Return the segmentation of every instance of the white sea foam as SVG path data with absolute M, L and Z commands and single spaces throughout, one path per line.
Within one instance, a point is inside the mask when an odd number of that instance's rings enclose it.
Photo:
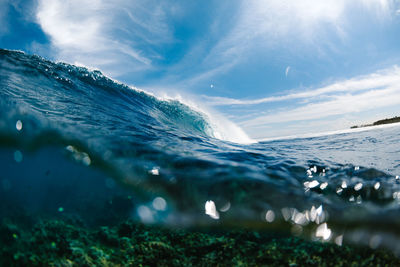
M 208 109 L 204 107 L 200 107 L 193 101 L 189 100 L 189 97 L 185 97 L 185 98 L 180 95 L 176 95 L 175 97 L 171 97 L 164 93 L 162 97 L 157 99 L 164 100 L 176 100 L 188 106 L 195 111 L 205 115 L 205 118 L 211 126 L 212 130 L 209 134 L 213 137 L 221 140 L 228 141 L 241 144 L 247 144 L 256 143 L 257 141 L 251 138 L 246 134 L 244 130 L 217 112 L 213 110 Z
M 356 128 L 348 129 L 344 129 L 332 131 L 325 132 L 313 133 L 294 135 L 280 137 L 276 137 L 259 139 L 256 141 L 261 142 L 280 140 L 299 139 L 317 137 L 318 137 L 341 134 L 358 132 L 371 131 L 380 129 L 384 128 L 399 127 L 400 123 L 390 123 L 392 124 L 387 124 L 372 126 Z

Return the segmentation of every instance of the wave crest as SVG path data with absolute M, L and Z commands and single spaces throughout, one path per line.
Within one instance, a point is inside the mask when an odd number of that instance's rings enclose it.
M 62 63 L 54 63 L 37 56 L 28 55 L 22 52 L 5 50 L 0 50 L 1 80 L 2 97 L 16 102 L 18 106 L 24 106 L 29 110 L 59 125 L 63 124 L 60 129 L 70 128 L 76 122 L 94 127 L 98 123 L 110 129 L 119 127 L 128 128 L 138 133 L 147 133 L 163 131 L 177 135 L 207 136 L 239 143 L 250 143 L 251 139 L 237 126 L 220 116 L 214 116 L 201 110 L 196 109 L 182 101 L 175 99 L 160 99 L 148 93 L 115 81 L 105 76 L 99 71 Z

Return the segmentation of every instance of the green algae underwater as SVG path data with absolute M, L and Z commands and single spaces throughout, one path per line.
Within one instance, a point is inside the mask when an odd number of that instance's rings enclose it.
M 236 231 L 207 231 L 174 229 L 150 226 L 127 221 L 113 227 L 103 226 L 92 230 L 75 223 L 69 223 L 63 220 L 43 220 L 35 224 L 29 231 L 10 223 L 3 223 L 0 228 L 2 248 L 1 253 L 1 266 L 178 266 L 396 266 L 400 265 L 400 260 L 389 252 L 362 247 L 338 246 L 334 244 L 313 242 L 308 242 L 295 237 L 272 235 L 251 231 L 240 230 Z
M 95 71 L 62 63 L 56 63 L 20 52 L 0 50 L 0 266 L 320 266 L 400 266 L 400 214 L 399 143 L 398 126 L 321 137 L 242 144 L 238 143 L 243 135 L 230 126 L 218 125 L 207 115 L 175 100 L 163 100 L 116 82 Z

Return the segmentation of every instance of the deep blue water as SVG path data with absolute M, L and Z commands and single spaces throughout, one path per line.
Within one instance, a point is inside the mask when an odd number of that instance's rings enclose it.
M 174 100 L 163 100 L 116 82 L 95 71 L 62 63 L 53 63 L 42 58 L 14 51 L 0 50 L 0 219 L 41 216 L 55 216 L 82 221 L 90 225 L 113 224 L 123 219 L 130 218 L 147 223 L 157 223 L 180 227 L 185 226 L 234 227 L 288 232 L 308 239 L 363 244 L 373 247 L 385 246 L 400 254 L 400 143 L 399 126 L 395 125 L 326 136 L 241 144 L 232 141 L 249 141 L 241 131 L 229 124 L 219 124 L 209 115 Z

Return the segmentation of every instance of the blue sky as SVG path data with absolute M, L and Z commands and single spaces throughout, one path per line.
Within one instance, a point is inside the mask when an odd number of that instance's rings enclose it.
M 321 132 L 348 128 L 353 125 L 371 122 L 375 120 L 400 114 L 400 0 L 321 0 L 197 1 L 173 1 L 135 0 L 131 1 L 79 0 L 64 1 L 60 0 L 0 0 L 0 47 L 21 50 L 51 59 L 100 69 L 107 75 L 120 81 L 161 96 L 179 97 L 189 103 L 193 103 L 210 114 L 217 113 L 234 122 L 253 138 L 263 138 Z

